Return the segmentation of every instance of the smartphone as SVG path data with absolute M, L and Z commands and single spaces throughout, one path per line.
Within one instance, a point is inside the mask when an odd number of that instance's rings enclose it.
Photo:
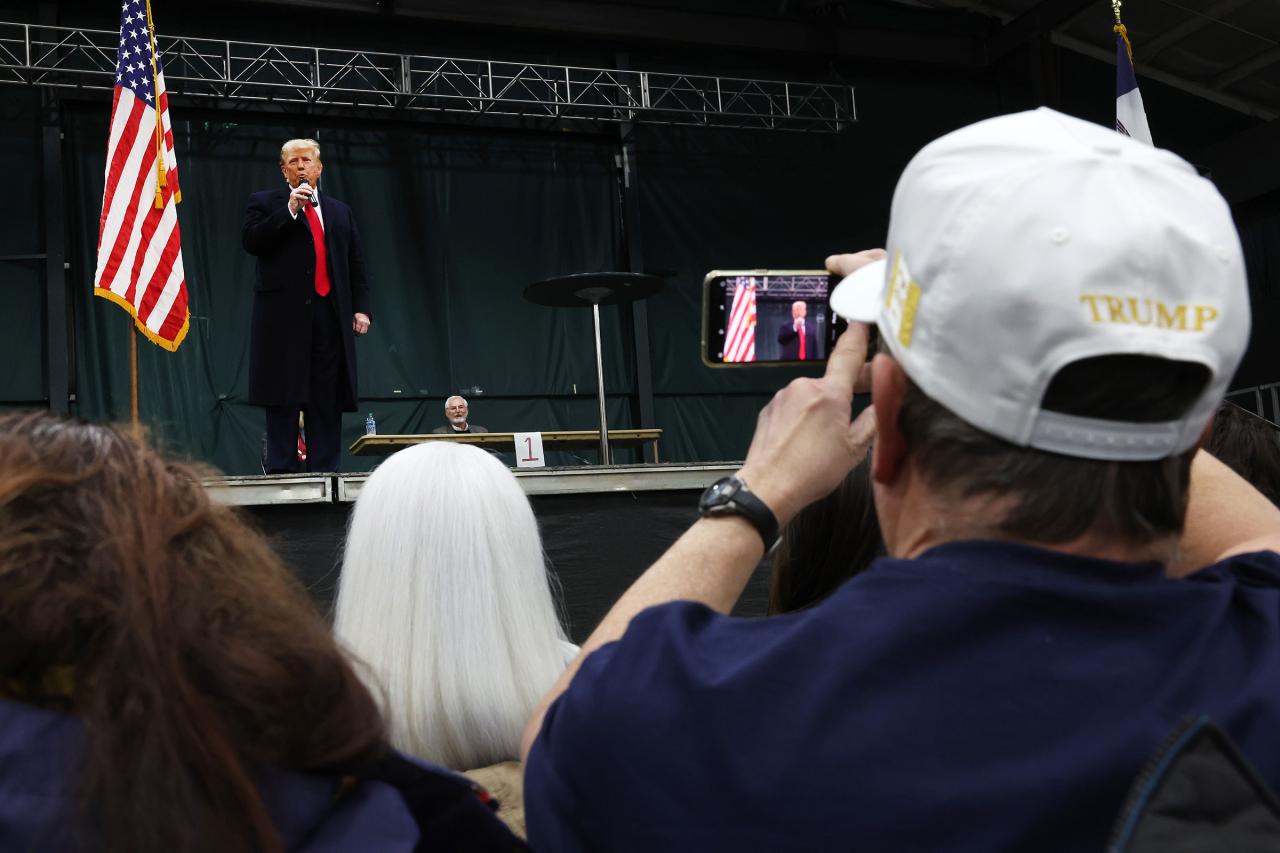
M 741 367 L 803 364 L 809 362 L 824 362 L 847 322 L 831 312 L 828 295 L 840 278 L 822 270 L 803 271 L 758 269 L 734 271 L 712 270 L 704 279 L 701 349 L 703 363 L 713 367 Z

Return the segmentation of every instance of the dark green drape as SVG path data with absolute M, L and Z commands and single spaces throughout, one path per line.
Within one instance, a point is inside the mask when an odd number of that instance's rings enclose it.
M 239 474 L 256 471 L 262 431 L 260 411 L 244 404 L 253 260 L 239 246 L 246 195 L 278 181 L 278 145 L 288 137 L 315 136 L 323 145 L 323 189 L 351 203 L 361 229 L 373 288 L 373 332 L 359 342 L 361 412 L 346 418 L 344 440 L 353 442 L 370 412 L 383 432 L 425 432 L 442 422 L 442 399 L 461 390 L 472 400 L 473 420 L 492 429 L 587 429 L 597 424 L 589 312 L 541 308 L 519 296 L 527 284 L 550 276 L 618 267 L 621 227 L 613 135 L 474 130 L 413 124 L 202 111 L 178 103 L 173 116 L 185 199 L 179 211 L 193 322 L 187 340 L 176 355 L 140 342 L 141 413 L 156 437 L 171 448 Z M 656 424 L 664 429 L 663 458 L 677 462 L 742 458 L 760 406 L 799 370 L 712 370 L 698 356 L 702 276 L 714 267 L 819 267 L 829 252 L 881 244 L 894 178 L 911 153 L 936 133 L 996 111 L 988 87 L 974 81 L 922 82 L 894 79 L 892 90 L 873 81 L 859 93 L 861 110 L 898 119 L 857 124 L 838 136 L 641 126 L 635 136 L 644 268 L 672 273 L 665 291 L 647 303 Z M 99 103 L 79 101 L 66 105 L 66 196 L 72 204 L 71 282 L 78 412 L 96 420 L 128 418 L 127 315 L 91 293 L 108 115 L 106 96 Z M 638 426 L 632 314 L 626 307 L 602 310 L 610 425 Z M 15 309 L 6 321 L 28 361 L 40 354 L 40 267 L 5 274 Z M 32 108 L 20 132 L 0 133 L 15 158 L 34 162 L 39 136 Z M 9 399 L 29 399 L 41 386 L 41 373 L 30 366 L 7 374 Z M 30 219 L 5 232 L 8 240 L 41 245 Z M 901 109 L 913 97 L 932 107 L 912 114 Z M 348 459 L 348 468 L 368 468 L 375 459 Z
M 317 136 L 324 145 L 324 189 L 352 204 L 364 235 L 373 284 L 374 330 L 359 343 L 361 411 L 346 420 L 346 441 L 355 440 L 369 411 L 384 432 L 425 430 L 440 424 L 443 397 L 461 389 L 472 399 L 474 420 L 495 429 L 590 428 L 596 424 L 590 314 L 528 305 L 518 295 L 526 284 L 552 275 L 616 268 L 621 262 L 615 125 L 536 133 L 481 126 L 491 119 L 424 115 L 357 121 L 337 103 L 315 107 L 326 115 L 270 113 L 274 105 L 229 100 L 217 111 L 178 96 L 172 108 L 186 199 L 179 212 L 193 317 L 189 339 L 175 355 L 140 340 L 142 415 L 162 443 L 238 474 L 256 470 L 262 427 L 261 412 L 244 404 L 253 260 L 240 249 L 240 225 L 247 194 L 278 182 L 277 147 L 289 136 Z M 388 28 L 385 16 L 316 14 L 302 20 L 264 7 L 252 21 L 259 37 L 409 51 L 505 56 L 600 66 L 625 48 L 636 63 L 776 78 L 848 76 L 857 86 L 858 122 L 837 135 L 638 125 L 635 142 L 643 268 L 674 273 L 646 310 L 657 426 L 664 428 L 663 457 L 683 461 L 741 458 L 757 412 L 771 393 L 800 372 L 792 369 L 711 370 L 698 357 L 701 281 L 715 267 L 818 267 L 827 253 L 883 243 L 893 183 L 908 158 L 931 138 L 984 116 L 1046 103 L 1107 125 L 1114 119 L 1114 67 L 1036 41 L 986 68 L 937 67 L 904 56 L 893 62 L 722 52 L 690 54 L 661 45 L 616 45 L 500 31 L 423 30 L 410 22 Z M 64 98 L 64 151 L 75 410 L 95 420 L 128 418 L 127 317 L 119 308 L 91 295 L 110 93 L 9 85 L 0 99 L 0 153 L 9 165 L 0 216 L 0 255 L 38 255 L 44 251 L 41 146 L 42 101 Z M 0 407 L 46 399 L 44 261 L 0 260 Z M 1257 121 L 1145 79 L 1142 90 L 1157 141 L 1194 160 L 1198 150 Z M 1272 381 L 1276 352 L 1267 328 L 1277 311 L 1273 271 L 1277 230 L 1274 201 L 1242 225 L 1255 301 L 1255 332 L 1241 382 Z M 610 420 L 616 426 L 638 425 L 631 310 L 607 307 L 603 319 Z M 175 4 L 162 22 L 171 31 L 240 39 L 243 22 L 214 5 Z M 93 13 L 54 2 L 40 14 L 66 24 L 112 27 L 109 8 Z M 17 4 L 12 20 L 39 18 L 31 4 Z M 369 460 L 347 459 L 349 468 L 368 467 Z
M 372 412 L 382 432 L 425 432 L 442 422 L 442 399 L 460 391 L 471 399 L 473 420 L 492 429 L 587 429 L 597 425 L 590 315 L 586 310 L 541 308 L 520 298 L 525 285 L 550 276 L 616 268 L 621 227 L 614 140 L 585 134 L 539 134 L 311 119 L 302 124 L 261 116 L 174 109 L 184 197 L 180 217 L 192 315 L 191 333 L 176 355 L 143 343 L 139 350 L 143 418 L 168 446 L 237 474 L 257 469 L 262 415 L 244 403 L 253 262 L 239 244 L 246 195 L 281 180 L 277 167 L 279 143 L 296 135 L 319 138 L 326 167 L 321 188 L 350 203 L 357 215 L 373 286 L 374 324 L 359 346 L 361 411 L 345 419 L 344 441 L 354 441 Z M 657 426 L 664 428 L 663 457 L 676 462 L 743 457 L 757 412 L 771 394 L 800 370 L 712 370 L 698 358 L 701 280 L 709 268 L 761 267 L 819 268 L 828 252 L 880 244 L 893 182 L 904 159 L 938 130 L 936 112 L 891 126 L 858 125 L 837 136 L 642 126 L 636 136 L 645 268 L 673 273 L 664 292 L 647 303 Z M 79 412 L 91 418 L 127 418 L 127 318 L 117 307 L 90 296 L 108 114 L 106 103 L 68 111 L 69 197 L 92 200 L 77 207 L 73 280 Z M 602 310 L 610 426 L 638 426 L 633 342 L 629 308 Z M 952 126 L 994 110 L 971 83 L 957 82 Z M 368 468 L 375 459 L 348 459 L 347 468 Z
M 588 429 L 597 424 L 589 311 L 532 306 L 519 295 L 528 283 L 556 275 L 616 268 L 620 265 L 620 205 L 613 130 L 602 135 L 498 130 L 205 111 L 177 103 L 174 114 L 185 201 L 179 210 L 193 319 L 188 339 L 175 355 L 140 341 L 142 416 L 163 444 L 236 474 L 256 471 L 262 431 L 261 413 L 244 403 L 253 259 L 239 247 L 244 203 L 249 192 L 276 184 L 279 144 L 292 136 L 319 138 L 326 167 L 322 188 L 353 205 L 373 282 L 374 330 L 359 342 L 361 411 L 346 419 L 344 441 L 354 441 L 372 412 L 382 432 L 422 432 L 442 423 L 442 400 L 459 391 L 471 398 L 473 420 L 492 429 Z M 670 273 L 665 291 L 646 302 L 656 422 L 664 431 L 662 458 L 674 461 L 734 460 L 744 456 L 758 410 L 787 380 L 815 369 L 707 369 L 698 355 L 702 278 L 710 268 L 819 268 L 826 254 L 882 244 L 893 186 L 905 162 L 930 138 L 1000 110 L 1000 94 L 987 80 L 895 77 L 865 77 L 858 92 L 859 112 L 868 118 L 835 136 L 640 125 L 634 139 L 644 269 Z M 127 317 L 119 308 L 91 295 L 109 104 L 77 100 L 65 105 L 66 159 L 77 410 L 90 419 L 128 418 Z M 0 373 L 0 405 L 44 398 L 43 265 L 39 262 L 2 262 L 0 277 L 6 309 L 0 316 L 7 370 Z M 40 93 L 12 88 L 0 111 L 0 153 L 27 167 L 9 175 L 14 198 L 39 198 Z M 638 426 L 633 331 L 628 307 L 602 309 L 610 425 Z M 38 208 L 5 204 L 0 254 L 39 253 L 44 247 Z M 1269 309 L 1258 282 L 1268 281 L 1275 226 L 1270 214 L 1257 216 L 1243 228 L 1257 310 Z M 369 468 L 377 459 L 348 458 L 347 468 Z
M 313 136 L 323 145 L 323 190 L 350 203 L 356 213 L 371 281 L 374 321 L 370 334 L 358 342 L 361 410 L 344 421 L 344 440 L 349 443 L 361 433 L 366 413 L 374 414 L 381 432 L 423 432 L 443 423 L 442 400 L 460 390 L 471 398 L 473 420 L 492 429 L 589 429 L 597 424 L 590 312 L 545 308 L 525 302 L 520 293 L 530 283 L 550 276 L 614 268 L 617 198 L 611 144 L 583 136 L 507 135 L 408 126 L 294 125 L 185 114 L 174 110 L 184 200 L 179 211 L 193 323 L 186 341 L 175 355 L 141 342 L 142 417 L 168 445 L 234 473 L 251 473 L 257 465 L 262 427 L 260 411 L 246 405 L 248 326 L 252 299 L 253 259 L 240 248 L 240 232 L 246 196 L 279 181 L 278 146 L 290 137 Z M 97 205 L 79 215 L 79 268 L 74 270 L 80 412 L 90 418 L 128 417 L 127 314 L 91 294 Z M 107 111 L 79 110 L 68 121 L 78 198 L 101 199 Z M 633 359 L 618 308 L 601 311 L 612 427 L 632 425 Z M 368 468 L 376 460 L 352 458 L 347 468 Z
M 0 262 L 0 337 L 3 367 L 0 371 L 0 407 L 17 404 L 38 405 L 47 398 L 44 357 L 45 298 L 44 294 L 45 262 L 39 257 L 44 251 L 43 208 L 38 202 L 41 196 L 41 160 L 40 91 L 6 86 L 4 99 L 0 99 L 0 161 L 11 166 L 5 171 L 5 204 L 0 204 L 0 257 L 11 258 Z
M 758 412 L 774 392 L 798 375 L 816 375 L 818 368 L 707 368 L 699 357 L 702 285 L 706 272 L 715 269 L 822 269 L 826 255 L 883 245 L 887 226 L 889 204 L 898 174 L 917 149 L 938 134 L 996 112 L 995 98 L 970 80 L 926 84 L 894 80 L 894 97 L 930 104 L 930 110 L 905 114 L 900 103 L 887 103 L 888 87 L 859 89 L 859 109 L 878 117 L 832 136 L 736 130 L 643 126 L 637 141 L 646 267 L 674 272 L 666 290 L 648 302 L 653 347 L 655 404 L 666 456 L 681 460 L 741 459 L 745 455 Z

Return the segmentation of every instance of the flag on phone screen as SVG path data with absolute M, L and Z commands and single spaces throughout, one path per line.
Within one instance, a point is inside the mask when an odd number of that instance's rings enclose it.
M 756 317 L 755 282 L 753 277 L 739 277 L 735 288 L 726 335 L 724 362 L 728 363 L 751 362 L 755 360 L 755 339 Z

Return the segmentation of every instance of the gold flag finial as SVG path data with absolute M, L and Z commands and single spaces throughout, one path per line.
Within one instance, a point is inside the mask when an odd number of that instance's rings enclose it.
M 1121 12 L 1122 0 L 1110 0 L 1115 17 L 1116 22 L 1112 30 L 1118 34 L 1125 44 L 1126 51 L 1131 65 L 1133 64 L 1133 52 L 1132 45 L 1128 36 L 1126 26 L 1122 23 L 1121 16 Z

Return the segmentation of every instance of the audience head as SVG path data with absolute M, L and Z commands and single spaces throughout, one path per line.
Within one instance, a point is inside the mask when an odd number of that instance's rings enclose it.
M 884 554 L 871 488 L 868 459 L 864 459 L 831 495 L 805 508 L 786 525 L 774 555 L 769 614 L 787 613 L 813 605 L 825 598 L 849 579 L 867 568 L 874 559 Z
M 522 728 L 537 702 L 564 669 L 568 647 L 556 611 L 534 514 L 514 475 L 498 460 L 475 447 L 439 442 L 418 445 L 398 452 L 381 464 L 364 484 L 351 518 L 336 607 L 335 631 L 343 644 L 368 666 L 370 681 L 383 689 L 392 745 L 415 755 L 457 769 L 470 769 L 517 757 Z
M 308 770 L 344 768 L 377 756 L 383 744 L 378 707 L 346 661 L 307 595 L 262 539 L 228 508 L 211 503 L 195 470 L 166 460 L 121 430 L 42 413 L 0 415 L 0 695 L 16 701 L 69 712 L 83 722 L 84 748 L 78 767 L 82 813 L 92 845 L 120 851 L 279 850 L 280 843 L 254 781 L 261 768 Z
M 873 466 L 878 506 L 889 551 L 903 547 L 901 530 L 915 522 L 901 510 L 920 495 L 974 511 L 939 519 L 954 536 L 991 536 L 1060 544 L 1085 537 L 1134 548 L 1166 548 L 1183 525 L 1191 456 L 1248 343 L 1249 310 L 1241 249 L 1227 203 L 1186 161 L 1095 125 L 1043 109 L 979 122 L 927 145 L 906 167 L 894 195 L 885 260 L 858 271 L 836 290 L 831 303 L 846 318 L 876 322 L 889 352 L 872 365 L 878 433 Z
M 1206 450 L 1230 467 L 1276 505 L 1280 507 L 1280 428 L 1266 420 L 1236 405 L 1225 403 L 1215 415 L 1212 431 L 1206 445 Z
M 466 399 L 457 394 L 446 399 L 444 407 L 446 417 L 450 424 L 456 428 L 461 429 L 466 428 L 469 411 L 469 405 Z

